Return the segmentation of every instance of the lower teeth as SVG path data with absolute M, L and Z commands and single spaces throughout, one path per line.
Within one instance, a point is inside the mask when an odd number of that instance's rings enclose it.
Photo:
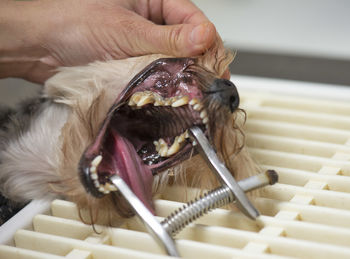
M 163 157 L 168 157 L 175 154 L 182 148 L 185 143 L 185 139 L 189 138 L 188 132 L 187 129 L 184 133 L 179 136 L 175 137 L 173 144 L 169 147 L 168 146 L 166 142 L 162 138 L 157 141 L 154 141 L 154 144 L 159 155 Z

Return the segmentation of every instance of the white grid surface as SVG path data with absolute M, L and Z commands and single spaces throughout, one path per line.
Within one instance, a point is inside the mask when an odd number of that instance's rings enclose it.
M 248 118 L 246 125 L 247 144 L 254 158 L 265 168 L 274 168 L 280 175 L 279 183 L 263 188 L 261 196 L 252 201 L 262 214 L 256 221 L 252 221 L 239 212 L 218 209 L 210 213 L 189 226 L 177 236 L 177 244 L 180 254 L 186 258 L 350 258 L 350 102 L 345 101 L 350 95 L 343 96 L 349 89 L 312 84 L 234 76 L 233 79 L 239 86 L 242 107 L 247 110 Z M 0 258 L 89 258 L 93 259 L 112 258 L 167 258 L 143 227 L 134 219 L 117 228 L 96 227 L 102 234 L 96 234 L 91 227 L 80 222 L 75 204 L 60 200 L 56 200 L 51 203 L 47 213 L 40 213 L 34 216 L 27 228 L 20 228 L 13 236 L 14 245 L 0 245 Z M 160 199 L 155 202 L 157 215 L 163 218 L 182 205 L 177 199 L 179 193 L 184 191 L 180 188 L 169 188 Z M 1 236 L 4 232 L 3 227 L 0 231 Z M 337 92 L 340 98 L 334 98 Z

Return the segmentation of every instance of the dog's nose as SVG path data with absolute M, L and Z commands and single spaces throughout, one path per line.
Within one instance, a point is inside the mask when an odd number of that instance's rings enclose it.
M 228 107 L 229 108 L 231 112 L 233 112 L 238 108 L 239 104 L 240 101 L 238 92 L 235 85 L 230 81 L 226 79 L 218 79 L 217 77 L 211 85 L 208 92 L 206 93 L 210 94 L 210 97 L 217 100 L 218 101 L 223 105 Z

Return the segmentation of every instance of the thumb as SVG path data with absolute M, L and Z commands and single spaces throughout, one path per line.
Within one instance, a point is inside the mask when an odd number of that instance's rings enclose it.
M 206 51 L 213 43 L 216 37 L 216 30 L 214 25 L 209 22 L 198 24 L 199 25 L 190 24 L 168 25 L 157 25 L 151 24 L 147 26 L 146 33 L 142 33 L 141 38 L 138 39 L 140 43 L 139 47 L 143 50 L 143 54 L 158 53 L 176 56 L 193 56 L 198 55 Z

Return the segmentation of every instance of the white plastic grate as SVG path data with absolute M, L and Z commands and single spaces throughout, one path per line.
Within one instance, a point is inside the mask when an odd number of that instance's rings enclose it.
M 350 258 L 350 102 L 335 100 L 334 95 L 329 99 L 325 93 L 323 98 L 302 97 L 301 83 L 291 84 L 296 90 L 293 95 L 273 93 L 262 86 L 261 91 L 248 86 L 253 82 L 260 82 L 241 77 L 237 78 L 243 82 L 240 91 L 242 107 L 246 109 L 248 116 L 246 125 L 247 143 L 254 158 L 265 168 L 274 168 L 279 174 L 279 184 L 263 188 L 260 196 L 253 201 L 262 214 L 257 221 L 250 220 L 241 213 L 222 209 L 218 209 L 201 218 L 182 231 L 177 237 L 177 246 L 182 257 L 189 258 Z M 155 242 L 146 232 L 143 226 L 134 219 L 117 228 L 103 228 L 97 225 L 97 230 L 103 232 L 98 236 L 91 227 L 80 222 L 75 203 L 55 199 L 46 214 L 37 214 L 32 221 L 32 226 L 18 230 L 13 236 L 14 244 L 0 246 L 0 258 L 75 258 L 79 259 L 126 258 L 167 258 Z M 184 189 L 171 187 L 155 202 L 157 215 L 163 218 L 182 205 L 177 198 Z M 306 86 L 305 92 L 310 94 L 313 89 L 323 91 L 322 86 L 314 88 Z M 283 81 L 271 81 L 271 85 L 279 83 L 279 87 L 284 87 L 287 83 Z M 197 190 L 188 190 L 189 196 Z M 269 81 L 265 79 L 261 85 L 266 85 Z M 327 91 L 337 91 L 336 87 Z M 347 99 L 341 95 L 342 100 Z

